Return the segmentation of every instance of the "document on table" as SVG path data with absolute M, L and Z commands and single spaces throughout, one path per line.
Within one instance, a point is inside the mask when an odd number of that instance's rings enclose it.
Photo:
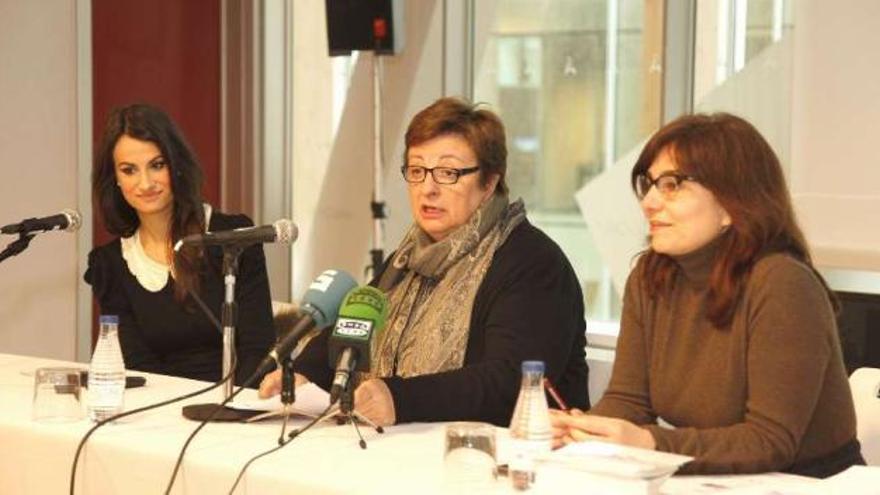
M 329 394 L 313 383 L 307 383 L 295 388 L 295 400 L 292 413 L 312 418 L 322 415 L 329 405 Z M 250 420 L 264 419 L 277 415 L 283 414 L 283 406 L 279 395 L 266 399 L 257 398 L 257 390 L 246 389 L 228 406 L 234 409 L 258 411 L 265 411 L 271 414 L 256 416 Z
M 552 452 L 544 458 L 545 462 L 573 469 L 622 478 L 643 479 L 652 479 L 671 475 L 682 465 L 691 460 L 692 457 L 596 441 L 572 443 Z
M 660 489 L 661 495 L 698 495 L 722 493 L 726 495 L 816 495 L 835 494 L 858 495 L 880 495 L 880 467 L 853 466 L 843 472 L 825 479 L 818 479 L 782 473 L 769 473 L 748 475 L 680 476 L 667 480 Z
M 811 495 L 815 493 L 812 487 L 818 480 L 782 473 L 762 473 L 764 474 L 745 475 L 677 476 L 666 480 L 659 490 L 662 495 L 704 495 L 722 493 L 726 495 L 737 494 L 744 495 L 748 494 L 779 495 Z

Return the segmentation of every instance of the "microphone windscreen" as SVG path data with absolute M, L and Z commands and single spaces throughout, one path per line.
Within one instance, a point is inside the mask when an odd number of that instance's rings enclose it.
M 339 312 L 339 318 L 351 318 L 356 319 L 369 320 L 373 322 L 375 331 L 383 328 L 386 320 L 388 311 L 387 304 L 387 298 L 383 292 L 371 286 L 361 286 L 353 289 L 346 295 Z
M 302 301 L 301 310 L 309 314 L 315 322 L 316 327 L 323 328 L 332 324 L 337 319 L 340 307 L 346 294 L 357 285 L 353 277 L 344 271 L 331 269 L 323 272 L 314 280 L 304 295 Z
M 346 296 L 340 309 L 338 319 L 329 337 L 328 346 L 328 359 L 331 367 L 340 365 L 340 355 L 346 347 L 354 351 L 354 360 L 343 364 L 346 368 L 353 366 L 353 370 L 362 371 L 369 371 L 371 367 L 371 343 L 384 328 L 388 310 L 388 302 L 384 293 L 372 286 L 362 286 L 351 290 Z
M 273 225 L 276 235 L 276 242 L 283 244 L 290 244 L 296 240 L 298 236 L 298 230 L 295 224 L 291 220 L 285 219 L 281 219 L 276 221 Z
M 69 232 L 75 232 L 81 227 L 82 223 L 82 219 L 80 213 L 76 210 L 70 209 L 66 209 L 61 212 L 66 217 L 68 221 L 68 226 L 62 230 Z

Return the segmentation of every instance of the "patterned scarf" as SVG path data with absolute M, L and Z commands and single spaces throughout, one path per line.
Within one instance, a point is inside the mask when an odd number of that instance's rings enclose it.
M 525 219 L 525 210 L 521 199 L 509 205 L 507 196 L 495 194 L 484 203 L 465 224 L 454 230 L 443 240 L 435 242 L 415 224 L 408 231 L 377 285 L 389 298 L 390 314 L 384 331 L 375 342 L 371 376 L 385 377 L 394 375 L 408 377 L 461 368 L 464 362 L 474 299 L 496 251 L 505 241 L 513 229 Z

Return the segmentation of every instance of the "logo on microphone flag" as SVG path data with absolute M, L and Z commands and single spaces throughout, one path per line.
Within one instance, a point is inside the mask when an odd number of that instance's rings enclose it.
M 368 341 L 371 335 L 373 327 L 373 322 L 368 320 L 356 319 L 340 317 L 333 331 L 333 335 L 348 338 L 352 338 L 360 340 Z

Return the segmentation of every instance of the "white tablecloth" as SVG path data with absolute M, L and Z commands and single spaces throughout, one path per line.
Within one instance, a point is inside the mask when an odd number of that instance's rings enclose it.
M 441 476 L 443 445 L 442 425 L 415 424 L 388 428 L 383 435 L 361 428 L 369 448 L 361 450 L 352 425 L 321 424 L 301 436 L 283 449 L 252 464 L 237 493 L 396 493 L 398 489 L 437 486 Z M 67 491 L 71 464 L 78 442 L 92 425 L 88 420 L 64 424 L 45 424 L 32 421 L 33 370 L 40 366 L 68 364 L 44 359 L 0 354 L 0 459 L 0 489 L 4 493 L 62 493 Z M 89 439 L 78 469 L 76 493 L 160 493 L 164 490 L 180 448 L 188 435 L 197 425 L 180 415 L 181 403 L 122 419 L 121 423 L 103 426 Z M 280 420 L 258 424 L 208 424 L 195 438 L 188 450 L 173 493 L 227 493 L 243 464 L 254 455 L 276 446 L 280 430 Z M 126 390 L 126 410 L 203 388 L 206 383 L 158 375 L 147 375 L 147 386 Z M 185 403 L 213 402 L 220 396 L 212 392 Z M 293 421 L 293 427 L 305 425 L 305 420 Z
M 381 435 L 368 428 L 361 429 L 369 448 L 362 450 L 352 426 L 323 423 L 304 434 L 283 449 L 253 463 L 235 493 L 246 494 L 293 493 L 317 494 L 440 493 L 443 486 L 443 424 L 414 424 L 390 427 Z M 40 366 L 70 364 L 38 358 L 0 354 L 0 482 L 1 493 L 67 493 L 71 466 L 77 444 L 92 424 L 87 419 L 69 424 L 45 424 L 32 421 L 33 370 Z M 180 449 L 189 433 L 198 425 L 181 416 L 179 403 L 123 419 L 120 423 L 103 426 L 89 440 L 79 463 L 76 494 L 163 493 Z M 240 469 L 252 456 L 276 446 L 280 430 L 280 420 L 254 424 L 209 424 L 197 435 L 188 450 L 173 492 L 186 494 L 227 493 Z M 197 390 L 206 383 L 158 375 L 147 375 L 147 387 L 126 390 L 126 409 L 131 409 Z M 582 483 L 561 477 L 548 480 L 548 491 L 558 492 L 564 486 L 568 493 L 615 493 L 614 489 L 603 490 L 601 480 L 584 487 Z M 213 392 L 186 403 L 215 402 L 219 397 L 219 392 Z M 499 429 L 499 457 L 503 456 L 507 431 Z M 500 478 L 496 488 L 499 493 L 511 492 L 508 480 Z M 683 493 L 689 489 L 679 481 L 674 492 Z M 292 427 L 305 425 L 305 420 L 296 420 Z

